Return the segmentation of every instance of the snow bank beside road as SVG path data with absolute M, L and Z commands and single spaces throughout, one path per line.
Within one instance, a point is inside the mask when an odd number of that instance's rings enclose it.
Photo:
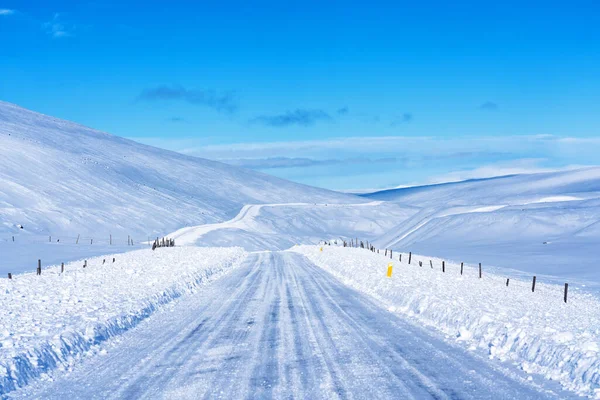
M 562 286 L 537 283 L 535 293 L 531 293 L 531 283 L 511 279 L 509 287 L 505 287 L 506 278 L 484 272 L 483 279 L 479 279 L 477 269 L 465 266 L 464 276 L 460 277 L 460 265 L 446 263 L 446 273 L 441 272 L 441 260 L 432 258 L 434 269 L 429 266 L 429 258 L 413 255 L 411 266 L 407 264 L 407 255 L 403 255 L 401 264 L 396 253 L 392 278 L 386 278 L 387 265 L 391 260 L 382 254 L 374 254 L 364 249 L 344 248 L 324 246 L 322 252 L 316 246 L 300 246 L 292 249 L 306 256 L 314 263 L 332 274 L 348 285 L 371 295 L 385 304 L 393 311 L 401 313 L 439 330 L 458 341 L 464 341 L 473 350 L 478 348 L 488 351 L 491 358 L 514 362 L 527 372 L 541 374 L 550 379 L 559 381 L 564 387 L 586 396 L 600 398 L 600 301 L 594 296 L 571 291 L 567 305 L 563 301 Z M 418 261 L 423 261 L 423 267 L 418 267 Z
M 60 274 L 60 266 L 44 269 L 41 276 L 30 274 L 17 275 L 12 280 L 0 279 L 0 395 L 25 384 L 31 379 L 53 368 L 67 368 L 86 351 L 93 350 L 95 345 L 132 327 L 153 313 L 159 306 L 196 289 L 201 285 L 238 266 L 246 256 L 246 252 L 239 248 L 162 248 L 156 251 L 141 250 L 115 256 L 116 262 L 112 263 L 112 255 L 88 260 L 87 268 L 82 268 L 83 262 L 76 262 L 65 265 L 65 274 Z

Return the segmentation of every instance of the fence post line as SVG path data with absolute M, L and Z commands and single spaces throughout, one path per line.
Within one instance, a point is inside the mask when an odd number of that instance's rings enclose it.
M 532 292 L 536 291 L 535 290 L 536 280 L 536 276 L 533 276 L 532 288 Z
M 567 303 L 568 286 L 568 283 L 565 283 L 564 290 L 564 302 Z

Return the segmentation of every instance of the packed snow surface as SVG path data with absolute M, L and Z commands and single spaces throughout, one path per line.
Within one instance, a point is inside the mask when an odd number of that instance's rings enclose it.
M 143 250 L 87 260 L 85 269 L 83 260 L 65 265 L 65 272 L 61 273 L 60 266 L 44 268 L 40 277 L 32 273 L 15 276 L 12 280 L 0 278 L 0 395 L 26 384 L 33 378 L 54 368 L 69 369 L 83 353 L 93 351 L 96 345 L 136 325 L 151 314 L 160 306 L 184 294 L 192 292 L 205 283 L 212 280 L 235 267 L 247 256 L 241 248 L 160 248 L 155 251 Z
M 563 302 L 564 287 L 538 281 L 532 293 L 532 282 L 512 279 L 506 287 L 506 277 L 488 273 L 484 268 L 481 280 L 477 268 L 465 265 L 463 276 L 460 275 L 460 265 L 447 263 L 442 273 L 442 260 L 413 254 L 410 266 L 407 254 L 392 253 L 393 258 L 361 249 L 330 246 L 299 246 L 292 250 L 304 255 L 318 266 L 331 273 L 342 282 L 377 299 L 394 312 L 441 331 L 451 340 L 461 343 L 470 350 L 485 352 L 490 358 L 513 362 L 526 372 L 540 374 L 551 380 L 560 382 L 564 387 L 581 395 L 600 398 L 600 299 L 571 287 L 567 304 Z M 386 276 L 389 263 L 392 263 L 392 278 Z
M 69 372 L 51 373 L 42 381 L 14 393 L 13 398 L 74 399 L 137 398 L 141 399 L 258 398 L 336 399 L 341 398 L 374 399 L 564 399 L 574 397 L 555 384 L 527 374 L 463 349 L 381 308 L 376 302 L 346 286 L 299 254 L 290 252 L 261 252 L 250 254 L 241 267 L 199 291 L 174 303 L 164 312 L 123 335 L 118 345 L 102 344 L 98 356 L 87 358 Z

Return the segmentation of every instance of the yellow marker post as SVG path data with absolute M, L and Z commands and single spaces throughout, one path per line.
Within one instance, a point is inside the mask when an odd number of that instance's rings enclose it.
M 320 249 L 321 253 L 323 251 L 323 247 L 321 247 Z
M 387 277 L 390 278 L 392 277 L 392 273 L 393 265 L 394 264 L 390 263 L 388 265 L 387 273 Z

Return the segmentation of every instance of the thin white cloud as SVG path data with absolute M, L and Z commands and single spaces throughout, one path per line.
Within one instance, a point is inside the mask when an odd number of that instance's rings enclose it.
M 600 137 L 580 138 L 563 136 L 543 135 L 483 136 L 479 137 L 467 136 L 459 137 L 409 136 L 351 137 L 298 141 L 256 142 L 210 145 L 206 144 L 207 138 L 195 139 L 194 138 L 167 140 L 152 138 L 137 138 L 138 141 L 190 155 L 216 159 L 287 157 L 312 157 L 316 154 L 338 154 L 342 152 L 354 154 L 385 154 L 392 153 L 398 156 L 410 154 L 428 155 L 441 158 L 453 154 L 489 153 L 522 154 L 523 156 L 514 158 L 528 158 L 533 154 L 546 153 L 558 155 L 562 152 L 571 152 L 575 151 L 591 154 L 600 151 Z
M 75 30 L 75 26 L 71 24 L 68 25 L 62 22 L 62 13 L 55 13 L 52 20 L 42 24 L 42 28 L 46 31 L 47 34 L 54 38 L 63 38 L 73 36 L 73 31 Z
M 15 14 L 15 10 L 9 9 L 0 9 L 0 16 L 7 16 Z
M 453 137 L 418 136 L 351 137 L 296 141 L 257 142 L 209 145 L 209 138 L 180 140 L 136 139 L 145 143 L 190 155 L 257 169 L 268 169 L 269 173 L 285 178 L 336 189 L 368 187 L 381 188 L 436 183 L 505 175 L 553 171 L 558 169 L 597 165 L 600 151 L 600 137 L 578 138 L 543 134 L 516 136 L 475 136 Z M 359 165 L 355 160 L 387 160 L 378 167 L 372 162 L 363 162 Z

